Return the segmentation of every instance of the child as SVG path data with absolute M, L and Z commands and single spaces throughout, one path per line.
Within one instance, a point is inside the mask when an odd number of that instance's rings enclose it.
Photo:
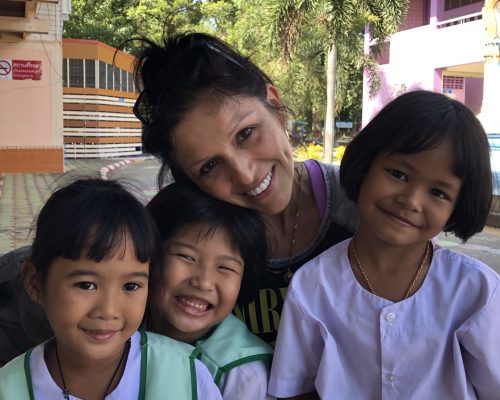
M 23 269 L 23 282 L 28 295 L 43 307 L 54 337 L 13 360 L 0 370 L 0 399 L 145 399 L 182 398 L 221 399 L 220 394 L 203 364 L 189 359 L 188 346 L 154 334 L 136 332 L 143 318 L 149 288 L 162 279 L 162 252 L 157 230 L 146 209 L 118 183 L 94 179 L 80 179 L 56 191 L 43 207 L 37 220 L 36 232 L 30 255 Z
M 256 212 L 217 200 L 203 193 L 193 185 L 175 183 L 164 188 L 149 202 L 148 207 L 159 228 L 165 254 L 164 283 L 162 289 L 152 300 L 152 313 L 151 330 L 194 346 L 192 356 L 199 359 L 207 365 L 225 400 L 258 400 L 271 398 L 266 395 L 272 349 L 263 341 L 249 331 L 244 323 L 231 314 L 237 300 L 244 303 L 251 301 L 258 288 L 259 276 L 267 262 L 267 244 L 265 236 L 265 226 Z
M 464 105 L 443 95 L 424 91 L 406 93 L 388 104 L 360 133 L 347 148 L 341 164 L 341 183 L 350 198 L 358 203 L 361 220 L 355 236 L 327 250 L 296 273 L 288 291 L 276 347 L 269 387 L 270 394 L 284 398 L 316 391 L 321 399 L 499 399 L 500 390 L 500 278 L 495 272 L 477 260 L 443 248 L 431 240 L 442 230 L 453 233 L 464 241 L 483 229 L 491 203 L 491 176 L 487 138 L 479 122 Z

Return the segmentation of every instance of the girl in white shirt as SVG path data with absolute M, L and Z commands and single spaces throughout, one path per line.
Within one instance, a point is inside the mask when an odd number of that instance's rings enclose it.
M 477 260 L 442 248 L 431 240 L 441 231 L 453 233 L 464 241 L 483 229 L 491 205 L 492 191 L 488 141 L 481 124 L 466 106 L 443 95 L 425 91 L 415 91 L 403 95 L 391 102 L 355 137 L 346 150 L 341 167 L 341 183 L 349 197 L 358 203 L 361 221 L 355 236 L 331 248 L 296 272 L 289 289 L 279 331 L 268 392 L 280 398 L 369 399 L 494 399 L 500 392 L 500 278 L 495 272 Z

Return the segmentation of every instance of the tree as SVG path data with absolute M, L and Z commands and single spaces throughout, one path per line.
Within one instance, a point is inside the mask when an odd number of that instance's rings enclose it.
M 368 68 L 370 72 L 374 72 L 374 59 L 379 53 L 381 47 L 387 40 L 391 34 L 395 32 L 404 20 L 407 8 L 408 0 L 273 0 L 273 35 L 277 40 L 283 59 L 290 60 L 294 58 L 296 47 L 304 32 L 310 32 L 311 26 L 322 26 L 324 34 L 317 38 L 323 45 L 323 50 L 326 55 L 327 96 L 325 131 L 324 143 L 325 147 L 325 162 L 332 162 L 334 137 L 335 85 L 339 81 L 336 68 L 345 68 L 345 65 L 337 63 L 340 58 L 353 60 L 361 67 Z M 369 23 L 372 40 L 372 52 L 368 56 L 364 56 L 362 36 L 364 28 Z

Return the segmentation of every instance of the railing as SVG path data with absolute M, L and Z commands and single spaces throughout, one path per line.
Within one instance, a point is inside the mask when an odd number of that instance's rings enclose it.
M 436 28 L 439 29 L 445 28 L 470 22 L 483 19 L 482 18 L 482 12 L 477 12 L 475 13 L 443 21 L 441 21 L 436 24 Z

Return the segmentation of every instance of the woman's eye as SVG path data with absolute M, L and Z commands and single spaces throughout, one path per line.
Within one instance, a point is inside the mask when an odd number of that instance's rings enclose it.
M 75 285 L 79 288 L 83 290 L 94 290 L 96 289 L 96 285 L 94 283 L 90 282 L 79 282 Z
M 202 166 L 200 169 L 200 175 L 202 175 L 206 174 L 210 172 L 214 169 L 217 164 L 217 162 L 213 160 L 211 160 L 202 165 Z
M 141 285 L 136 283 L 131 282 L 124 284 L 123 289 L 126 291 L 136 291 L 142 287 Z
M 236 141 L 238 144 L 244 141 L 245 140 L 253 133 L 254 129 L 253 127 L 250 127 L 246 128 L 242 129 L 244 130 L 239 131 L 236 137 Z
M 406 175 L 402 172 L 398 170 L 394 169 L 388 169 L 389 174 L 390 174 L 397 179 L 406 180 Z
M 446 199 L 446 194 L 442 191 L 438 189 L 431 189 L 431 194 L 435 197 L 436 197 L 440 199 Z

